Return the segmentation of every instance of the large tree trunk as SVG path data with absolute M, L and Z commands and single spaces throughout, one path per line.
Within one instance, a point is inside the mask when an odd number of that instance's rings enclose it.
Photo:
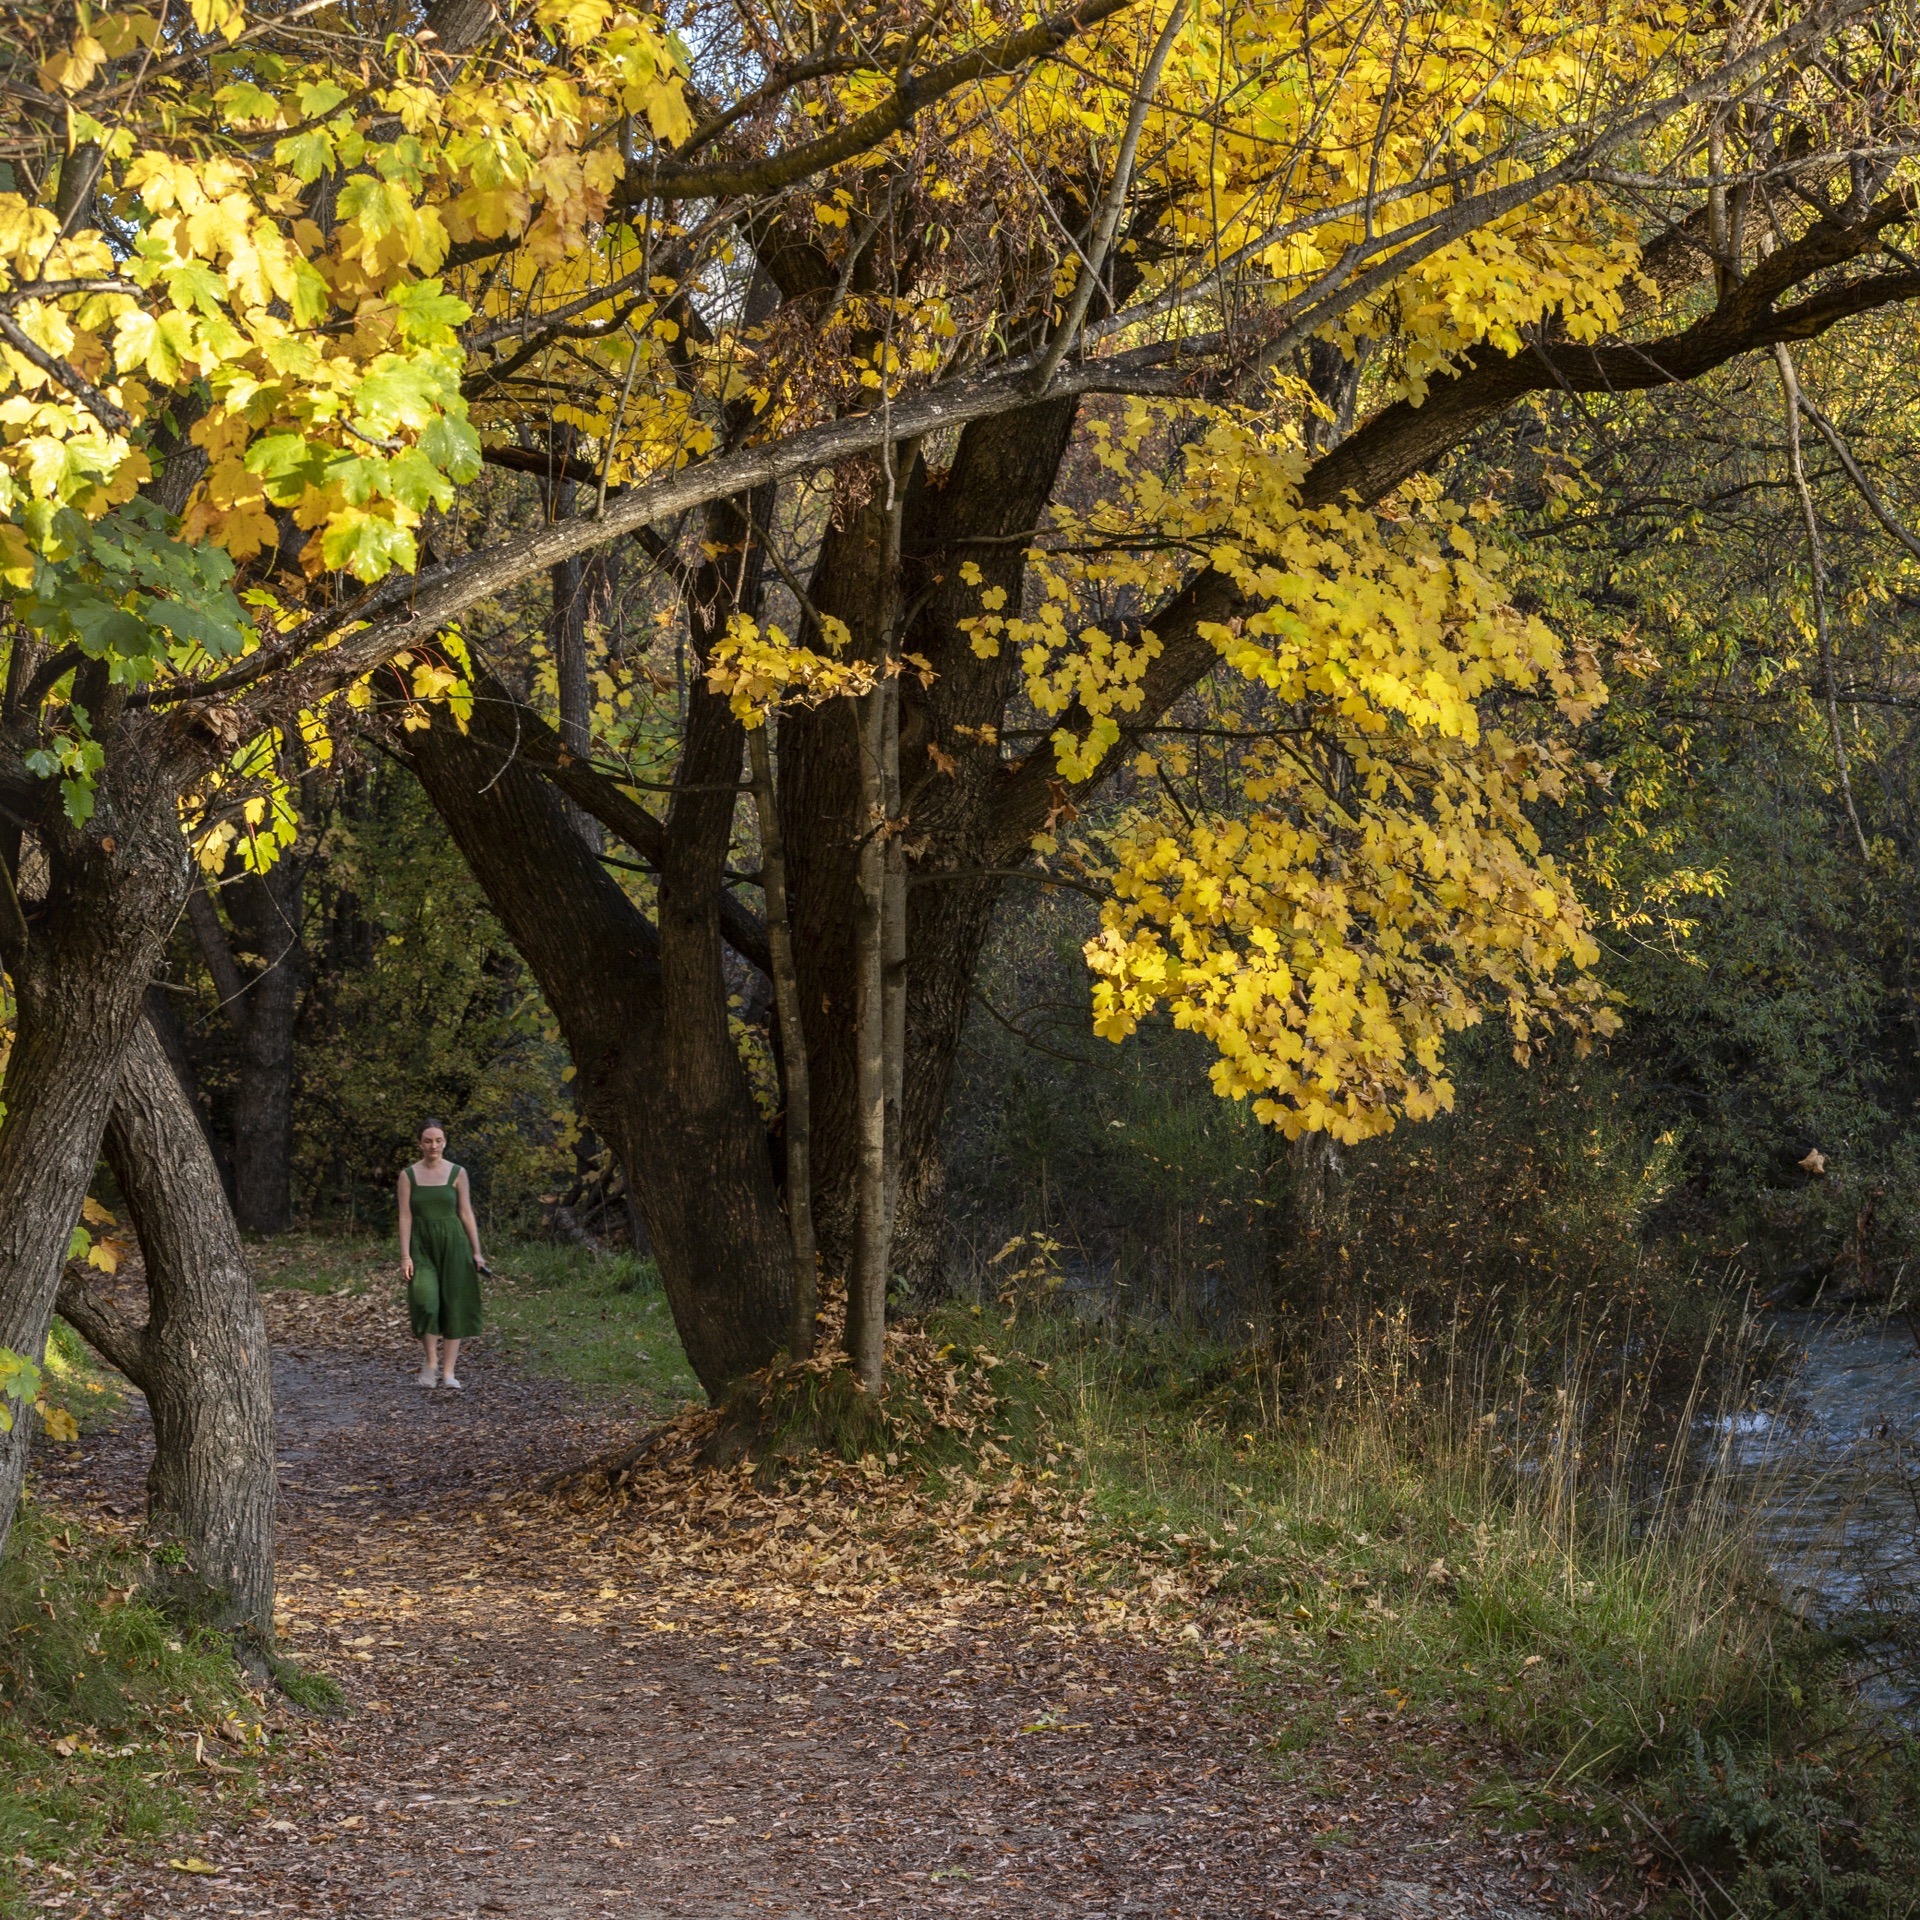
M 628 1169 L 695 1372 L 715 1393 L 793 1338 L 772 1314 L 796 1267 L 766 1144 L 727 1029 L 721 935 L 766 967 L 766 929 L 743 929 L 720 884 L 742 768 L 740 728 L 695 675 L 673 805 L 663 823 L 581 770 L 567 742 L 487 680 L 465 736 L 445 724 L 407 738 L 417 772 L 559 1018 L 576 1062 L 583 1111 Z M 975 973 L 1002 887 L 999 808 L 1006 772 L 997 736 L 1019 661 L 978 658 L 959 622 L 978 611 L 979 589 L 958 580 L 958 562 L 977 557 L 985 581 L 1019 597 L 1026 531 L 1037 524 L 1072 431 L 1072 401 L 1042 404 L 1015 420 L 968 429 L 949 474 L 931 479 L 918 462 L 904 480 L 903 561 L 892 559 L 883 507 L 854 508 L 828 535 L 809 594 L 814 606 L 845 619 L 862 651 L 882 644 L 875 613 L 891 604 L 916 607 L 907 645 L 935 661 L 934 683 L 901 682 L 895 806 L 910 824 L 891 850 L 907 853 L 904 955 L 896 934 L 885 957 L 891 987 L 905 974 L 904 1047 L 897 1003 L 881 1045 L 902 1075 L 887 1091 L 892 1270 L 928 1286 L 938 1274 L 941 1216 L 938 1141 Z M 778 720 L 778 806 L 792 888 L 793 954 L 813 1097 L 812 1161 L 823 1266 L 849 1274 L 859 1213 L 860 1125 L 855 938 L 863 797 L 855 704 L 837 700 Z M 582 844 L 563 796 L 592 810 L 661 876 L 659 930 L 650 927 Z M 751 561 L 722 515 L 708 545 L 720 558 L 688 584 L 696 653 L 752 590 Z
M 16 1002 L 16 1035 L 0 1094 L 0 1344 L 38 1362 L 42 1357 L 70 1237 L 98 1159 L 101 1138 L 146 988 L 184 895 L 189 865 L 172 791 L 156 780 L 133 777 L 102 780 L 95 816 L 83 831 L 61 823 L 44 831 L 45 892 L 26 891 L 23 917 L 0 928 Z M 20 1419 L 0 1439 L 0 1548 L 4 1545 L 24 1479 L 31 1421 Z
M 940 1137 L 977 968 L 1010 865 L 998 837 L 997 812 L 1006 775 L 998 733 L 1020 665 L 1011 648 L 981 660 L 958 623 L 979 613 L 982 590 L 999 586 L 1017 608 L 1025 573 L 1025 544 L 1016 538 L 1039 524 L 1070 440 L 1077 403 L 1063 399 L 966 429 L 948 471 L 934 475 L 918 463 L 907 478 L 900 582 L 885 580 L 885 529 L 878 511 L 850 515 L 826 536 L 808 595 L 815 609 L 844 619 L 857 638 L 869 634 L 875 608 L 891 603 L 915 608 L 904 649 L 927 657 L 936 671 L 930 687 L 909 674 L 900 683 L 899 762 L 906 830 L 906 1034 L 895 1174 L 894 1267 L 924 1293 L 940 1287 L 944 1222 Z M 851 704 L 837 702 L 780 719 L 782 799 L 814 1096 L 816 1214 L 823 1262 L 829 1270 L 847 1270 L 856 1230 L 860 1128 L 854 992 L 858 887 L 854 822 L 860 811 L 860 744 Z M 979 567 L 977 585 L 960 579 L 962 561 Z
M 126 1322 L 71 1272 L 59 1292 L 59 1311 L 147 1396 L 156 1448 L 148 1482 L 148 1531 L 154 1550 L 154 1583 L 184 1614 L 235 1634 L 263 1670 L 271 1649 L 275 1572 L 275 1477 L 271 1359 L 264 1318 L 218 1171 L 179 1078 L 150 1019 L 141 1021 L 128 1049 L 105 1137 L 106 1156 L 127 1202 L 146 1267 L 150 1314 L 144 1328 Z
M 657 932 L 613 881 L 581 837 L 560 797 L 522 751 L 538 721 L 517 719 L 507 690 L 490 683 L 465 736 L 445 720 L 406 739 L 413 766 L 558 1018 L 577 1069 L 583 1110 L 627 1170 L 689 1361 L 711 1396 L 769 1360 L 790 1337 L 792 1255 L 766 1136 L 729 1029 L 720 953 L 718 870 L 740 765 L 740 731 L 722 703 L 697 688 L 692 695 L 687 783 L 721 789 L 692 797 L 718 817 L 670 822 L 700 844 L 671 861 L 661 885 L 661 927 Z

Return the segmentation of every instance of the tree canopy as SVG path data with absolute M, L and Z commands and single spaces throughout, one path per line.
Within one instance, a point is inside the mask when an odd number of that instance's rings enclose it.
M 1296 1124 L 1364 1129 L 1437 1098 L 1437 1036 L 1465 1005 L 1409 955 L 1450 948 L 1442 973 L 1499 949 L 1494 982 L 1521 1022 L 1567 1006 L 1552 978 L 1584 937 L 1512 807 L 1565 777 L 1543 739 L 1481 738 L 1476 706 L 1495 683 L 1596 699 L 1544 629 L 1506 611 L 1496 566 L 1456 505 L 1380 520 L 1370 507 L 1414 462 L 1376 430 L 1390 472 L 1370 475 L 1355 442 L 1322 478 L 1305 352 L 1377 369 L 1402 416 L 1443 416 L 1480 386 L 1639 384 L 1913 290 L 1874 255 L 1911 202 L 1894 175 L 1905 111 L 1886 12 L 1843 3 L 1725 26 L 1676 6 L 1356 8 L 1325 16 L 1100 1 L 1037 19 L 999 11 L 664 16 L 551 0 L 512 22 L 446 5 L 416 34 L 383 17 L 203 1 L 186 18 L 119 11 L 20 38 L 13 192 L 2 196 L 7 580 L 19 620 L 48 650 L 13 671 L 13 713 L 40 736 L 14 760 L 82 810 L 104 744 L 63 676 L 84 659 L 154 709 L 248 694 L 217 726 L 237 742 L 270 720 L 322 745 L 328 697 L 537 569 L 721 497 L 1059 394 L 1153 394 L 1108 430 L 1099 463 L 1123 478 L 1072 537 L 1125 551 L 1051 569 L 1040 608 L 1000 622 L 1005 589 L 984 589 L 974 647 L 1018 646 L 1028 695 L 1061 726 L 1024 770 L 1079 786 L 1173 687 L 1218 664 L 1331 727 L 1342 780 L 1385 811 L 1352 841 L 1358 892 L 1319 900 L 1301 948 L 1268 949 L 1276 907 L 1360 816 L 1289 748 L 1256 777 L 1275 825 L 1136 845 L 1129 904 L 1100 951 L 1106 1025 L 1169 992 L 1223 1044 L 1223 1086 L 1266 1094 Z M 1773 168 L 1779 246 L 1733 298 L 1660 350 L 1595 350 L 1636 314 L 1695 271 L 1704 249 L 1670 213 L 1724 162 L 1730 135 L 1745 169 Z M 432 565 L 485 458 L 562 475 L 572 509 Z M 735 627 L 713 665 L 733 686 L 756 645 L 780 685 L 831 683 L 821 651 Z M 1780 296 L 1860 259 L 1787 319 Z M 446 664 L 408 657 L 419 695 L 445 691 Z M 1241 904 L 1221 916 L 1194 903 L 1220 885 Z M 1462 885 L 1482 904 L 1452 925 Z
M 1910 7 L 1835 0 L 1726 13 L 1667 0 L 1273 9 L 1232 0 L 1085 0 L 1077 7 L 614 8 L 603 0 L 401 8 L 195 0 L 184 12 L 12 11 L 0 209 L 0 570 L 9 609 L 0 745 L 0 948 L 19 1001 L 0 1166 L 0 1342 L 32 1350 L 146 978 L 200 866 L 265 866 L 297 833 L 297 780 L 361 727 L 407 756 L 557 1013 L 590 1116 L 635 1179 L 695 1368 L 716 1388 L 807 1326 L 815 1201 L 826 1263 L 851 1273 L 871 1366 L 895 1242 L 937 1213 L 939 1127 L 973 970 L 1001 891 L 1016 876 L 1093 887 L 1107 902 L 1089 949 L 1097 1028 L 1115 1039 L 1162 1010 L 1216 1048 L 1215 1085 L 1282 1129 L 1359 1139 L 1448 1104 L 1447 1036 L 1493 1013 L 1523 1055 L 1550 1028 L 1607 1032 L 1593 921 L 1540 822 L 1591 777 L 1582 742 L 1607 694 L 1595 649 L 1502 554 L 1503 479 L 1441 461 L 1529 395 L 1615 395 L 1690 382 L 1920 296 L 1901 238 L 1916 217 Z M 769 976 L 782 1010 L 772 1132 L 730 1024 L 728 967 Z M 659 624 L 638 640 L 607 621 L 616 555 L 637 556 Z M 544 596 L 545 663 L 505 637 Z

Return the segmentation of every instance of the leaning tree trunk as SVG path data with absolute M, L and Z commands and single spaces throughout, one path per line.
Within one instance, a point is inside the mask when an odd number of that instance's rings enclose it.
M 270 1654 L 275 1583 L 275 1470 L 270 1349 L 260 1304 L 218 1172 L 181 1082 L 151 1021 L 142 1020 L 129 1047 L 105 1136 L 107 1160 L 125 1197 L 146 1266 L 150 1313 L 144 1328 L 129 1323 L 70 1270 L 59 1291 L 59 1311 L 148 1398 L 156 1449 L 148 1480 L 148 1532 L 154 1551 L 153 1585 L 184 1615 L 233 1633 L 262 1670 Z
M 189 863 L 172 791 L 148 769 L 129 770 L 126 779 L 102 778 L 95 815 L 84 830 L 50 824 L 41 837 L 47 871 L 44 893 L 27 887 L 16 914 L 10 878 L 0 946 L 16 995 L 16 1035 L 0 1094 L 0 1346 L 41 1361 L 72 1231 L 97 1164 L 101 1138 L 147 987 L 184 896 Z M 24 1480 L 31 1422 L 20 1418 L 0 1439 L 0 1548 L 4 1545 Z

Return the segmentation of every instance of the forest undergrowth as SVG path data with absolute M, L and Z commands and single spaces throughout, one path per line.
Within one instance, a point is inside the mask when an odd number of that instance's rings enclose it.
M 631 1412 L 632 1443 L 522 1494 L 515 1524 L 541 1528 L 543 1510 L 606 1532 L 664 1593 L 696 1598 L 749 1575 L 761 1606 L 883 1622 L 896 1639 L 984 1608 L 1051 1635 L 1138 1635 L 1238 1664 L 1250 1706 L 1278 1705 L 1268 1760 L 1279 1776 L 1311 1777 L 1318 1748 L 1362 1733 L 1446 1769 L 1470 1751 L 1487 1828 L 1542 1835 L 1585 1862 L 1591 1887 L 1638 1881 L 1674 1914 L 1891 1916 L 1915 1911 L 1920 1770 L 1911 1747 L 1861 1708 L 1849 1687 L 1850 1640 L 1806 1628 L 1781 1609 L 1725 1463 L 1690 1458 L 1686 1439 L 1752 1388 L 1767 1354 L 1737 1306 L 1693 1288 L 1663 1341 L 1581 1326 L 1576 1315 L 1414 1333 L 1403 1316 L 1377 1314 L 1344 1328 L 1327 1376 L 1165 1318 L 1123 1324 L 1074 1310 L 1046 1286 L 938 1307 L 889 1335 L 890 1394 L 878 1412 L 856 1406 L 821 1364 L 775 1369 L 723 1410 L 698 1405 L 651 1267 L 630 1257 L 507 1244 L 478 1361 L 558 1376 Z M 103 1838 L 166 1845 L 213 1796 L 244 1797 L 261 1710 L 216 1644 L 184 1634 L 139 1600 L 136 1540 L 82 1534 L 39 1507 L 7 1569 L 1 1816 L 8 1859 L 82 1863 Z M 256 1249 L 278 1339 L 316 1315 L 363 1320 L 369 1344 L 404 1340 L 388 1248 L 371 1241 L 296 1235 Z M 66 1340 L 55 1392 L 86 1421 L 112 1394 Z
M 38 1500 L 28 1500 L 0 1564 L 0 1914 L 19 1913 L 28 1886 L 82 1885 L 87 1862 L 100 1847 L 164 1843 L 210 1810 L 249 1799 L 263 1740 L 264 1697 L 247 1684 L 224 1638 L 173 1620 L 144 1596 L 145 1558 L 134 1524 L 110 1531 L 95 1517 L 86 1524 Z M 121 1393 L 70 1329 L 57 1325 L 48 1351 L 47 1398 L 71 1415 L 83 1436 L 118 1409 Z M 183 1852 L 177 1870 L 191 1874 L 201 1864 Z

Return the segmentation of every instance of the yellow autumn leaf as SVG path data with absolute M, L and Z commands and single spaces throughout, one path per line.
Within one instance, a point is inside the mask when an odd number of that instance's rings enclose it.
M 35 1410 L 41 1420 L 43 1428 L 49 1438 L 60 1441 L 72 1442 L 79 1438 L 79 1429 L 71 1413 L 65 1409 L 42 1400 L 35 1403 Z

